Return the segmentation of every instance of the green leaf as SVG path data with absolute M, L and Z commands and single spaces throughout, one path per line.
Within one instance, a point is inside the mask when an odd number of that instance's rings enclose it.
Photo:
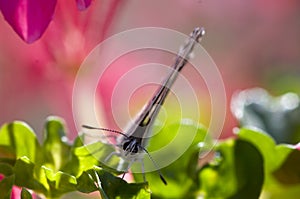
M 213 198 L 224 198 L 237 199 L 241 198 L 250 199 L 259 197 L 264 182 L 263 163 L 263 159 L 261 154 L 254 145 L 246 141 L 238 139 L 239 140 L 228 140 L 219 144 L 217 147 L 217 153 L 214 161 L 202 168 L 199 176 L 201 181 L 201 192 L 204 197 L 208 199 Z
M 227 198 L 234 194 L 237 190 L 238 181 L 235 175 L 235 168 L 236 170 L 235 164 L 234 149 L 235 141 L 231 139 L 219 143 L 216 147 L 215 151 L 214 158 L 211 162 L 200 169 L 199 178 L 201 187 L 200 192 L 202 196 L 206 199 L 217 198 Z
M 271 174 L 274 170 L 278 168 L 286 158 L 288 154 L 292 151 L 292 148 L 286 145 L 276 145 L 275 141 L 267 134 L 256 130 L 241 128 L 237 133 L 238 137 L 253 144 L 258 150 L 262 153 L 264 161 L 264 166 L 266 182 L 265 183 L 268 187 L 269 183 L 272 187 L 274 183 L 275 183 Z
M 237 191 L 234 195 L 229 198 L 232 199 L 239 199 L 241 198 L 246 199 L 250 199 L 259 198 L 262 188 L 264 180 L 264 175 L 263 158 L 259 150 L 250 143 L 242 140 L 237 139 L 235 143 L 234 152 L 235 162 L 235 174 L 237 178 Z
M 32 199 L 32 196 L 28 190 L 24 188 L 22 188 L 21 193 L 21 199 Z
M 79 136 L 77 137 L 76 137 L 73 143 L 73 144 L 70 149 L 69 159 L 65 164 L 61 170 L 75 176 L 81 175 L 80 174 L 85 170 L 89 168 L 84 168 L 84 167 L 80 169 L 80 161 L 78 157 L 75 153 L 76 148 L 83 146 L 83 144 L 80 136 Z
M 146 154 L 144 157 L 145 168 L 153 168 L 153 172 L 146 173 L 146 178 L 149 182 L 151 190 L 153 194 L 152 198 L 172 198 L 193 197 L 196 193 L 199 185 L 198 182 L 198 159 L 201 148 L 199 144 L 205 140 L 206 130 L 204 127 L 189 120 L 184 120 L 180 123 L 166 125 L 161 131 L 151 138 L 147 149 L 151 154 L 151 151 L 159 150 L 160 152 L 152 155 L 155 162 L 157 162 L 158 166 L 164 166 L 161 171 L 168 184 L 167 186 L 164 185 L 159 176 L 153 163 Z M 142 175 L 134 172 L 134 176 L 137 182 L 143 181 Z M 132 171 L 140 171 L 140 165 L 136 165 L 135 169 L 133 164 Z M 157 131 L 155 128 L 153 132 Z M 167 158 L 173 158 L 172 160 Z M 163 164 L 167 163 L 167 165 Z
M 122 198 L 126 199 L 133 198 L 150 198 L 150 191 L 148 190 L 147 183 L 128 183 L 120 178 L 115 176 L 104 170 L 98 167 L 94 167 L 94 168 L 83 172 L 81 176 L 77 179 L 78 183 L 77 186 L 77 190 L 84 193 L 88 193 L 93 192 L 99 190 L 102 198 Z
M 0 173 L 6 175 L 4 176 L 8 176 L 13 175 L 13 169 L 11 165 L 9 164 L 4 163 L 0 163 Z
M 285 175 L 285 169 L 288 165 L 292 165 L 288 158 L 294 149 L 289 145 L 276 145 L 274 140 L 268 135 L 262 132 L 256 130 L 248 129 L 244 128 L 237 132 L 238 137 L 251 143 L 259 149 L 263 156 L 264 162 L 264 170 L 265 176 L 264 189 L 264 193 L 268 195 L 272 199 L 279 199 L 283 197 L 286 198 L 298 198 L 300 191 L 299 186 L 293 185 L 295 186 L 289 186 L 281 181 L 283 180 L 281 175 Z M 293 162 L 295 166 L 298 162 Z M 295 175 L 297 175 L 296 169 L 295 171 Z M 285 163 L 286 160 L 289 163 Z M 294 176 L 291 173 L 290 176 Z
M 77 190 L 76 189 L 77 180 L 76 180 L 75 176 L 65 173 L 61 171 L 55 172 L 50 168 L 44 166 L 42 167 L 45 173 L 49 187 L 49 191 L 48 191 L 47 195 L 51 197 L 58 197 L 65 193 L 73 191 Z
M 12 165 L 14 164 L 16 159 L 16 155 L 12 147 L 8 146 L 0 145 L 0 162 L 7 163 Z
M 0 142 L 1 158 L 3 155 L 2 151 L 6 151 L 4 153 L 7 159 L 7 156 L 12 157 L 11 153 L 15 154 L 15 158 L 19 158 L 24 156 L 28 157 L 31 161 L 35 162 L 36 158 L 37 158 L 36 153 L 36 152 L 40 150 L 40 147 L 38 141 L 34 132 L 33 131 L 26 123 L 17 121 L 12 123 L 3 125 L 1 129 L 0 130 L 0 138 L 1 136 Z
M 65 134 L 65 132 L 64 123 L 62 119 L 57 117 L 49 117 L 46 122 L 45 127 L 44 135 L 43 152 L 43 160 L 42 164 L 48 167 L 53 169 L 54 171 L 58 171 L 62 169 L 71 158 L 71 147 L 68 143 L 68 140 Z
M 288 155 L 286 159 L 280 167 L 273 173 L 277 180 L 283 184 L 288 185 L 300 185 L 300 151 L 296 149 L 295 149 Z
M 102 196 L 102 197 L 115 198 L 130 199 L 134 198 L 139 199 L 149 199 L 150 197 L 150 192 L 148 189 L 148 184 L 146 183 L 128 183 L 122 179 L 115 176 L 107 172 L 102 169 L 96 168 L 92 170 L 87 171 L 90 175 L 94 177 L 94 181 L 98 182 L 97 181 L 95 174 L 94 176 L 95 170 L 97 174 L 101 183 L 102 184 L 98 185 L 103 191 Z M 103 195 L 104 192 L 105 195 Z
M 43 145 L 40 146 L 33 132 L 25 123 L 19 122 L 4 125 L 0 131 L 1 135 L 0 146 L 0 171 L 7 176 L 0 181 L 0 196 L 10 197 L 10 193 L 14 184 L 23 188 L 22 193 L 22 198 L 30 198 L 30 194 L 25 188 L 30 189 L 38 193 L 42 193 L 47 197 L 59 197 L 65 193 L 77 190 L 84 192 L 90 192 L 100 190 L 95 184 L 95 176 L 97 176 L 101 185 L 101 194 L 110 198 L 116 197 L 125 198 L 150 198 L 150 193 L 145 184 L 129 184 L 117 177 L 107 172 L 108 170 L 119 175 L 119 172 L 100 161 L 99 157 L 106 158 L 111 152 L 115 150 L 111 145 L 104 144 L 100 142 L 86 146 L 84 146 L 80 136 L 75 140 L 73 146 L 68 143 L 65 134 L 63 121 L 59 118 L 55 117 L 48 117 L 45 127 L 45 137 Z M 95 173 L 95 165 L 103 166 L 107 171 L 100 169 L 97 170 L 97 175 L 88 173 L 84 170 L 92 169 Z M 115 157 L 108 161 L 114 165 L 118 164 L 119 158 Z
M 10 199 L 11 197 L 11 193 L 15 178 L 15 176 L 13 175 L 6 177 L 0 181 L 0 197 L 2 197 L 4 199 Z
M 16 164 L 15 164 L 13 169 L 15 176 L 15 185 L 22 187 L 24 187 L 37 191 L 37 192 L 46 193 L 47 191 L 46 187 L 39 181 L 38 180 L 35 175 L 35 164 L 29 160 L 30 159 L 25 156 L 18 159 L 17 158 Z
M 278 163 L 282 157 L 278 157 L 274 155 L 270 155 L 276 153 L 275 150 L 276 144 L 274 140 L 267 134 L 257 130 L 243 128 L 236 132 L 239 138 L 249 142 L 259 149 L 259 150 L 263 155 L 265 161 L 265 165 L 266 171 L 268 171 L 272 170 L 277 167 Z
M 72 147 L 74 148 L 84 146 L 83 140 L 83 136 L 77 136 L 74 140 Z
M 95 182 L 91 173 L 91 171 L 85 171 L 77 178 L 77 182 L 76 189 L 81 192 L 86 193 L 90 193 L 98 190 L 95 184 Z
M 120 159 L 119 157 L 113 156 L 108 160 L 105 159 L 112 153 L 115 152 L 115 148 L 110 145 L 100 142 L 96 142 L 83 146 L 74 148 L 74 153 L 77 157 L 79 161 L 79 171 L 84 171 L 92 168 L 95 166 L 100 166 L 104 168 L 106 170 L 110 172 L 118 174 L 122 173 L 121 171 L 117 171 L 116 169 Z

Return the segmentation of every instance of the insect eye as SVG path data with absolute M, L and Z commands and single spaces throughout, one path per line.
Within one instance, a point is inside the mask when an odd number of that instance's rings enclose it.
M 126 141 L 128 142 L 124 142 L 123 147 L 122 147 L 124 151 L 127 151 L 127 148 L 130 142 L 131 141 Z
M 124 151 L 127 151 L 133 153 L 138 153 L 139 149 L 139 146 L 135 143 L 136 144 L 132 144 L 132 140 L 129 140 L 125 142 L 124 143 L 122 147 Z
M 134 153 L 138 153 L 138 147 L 139 146 L 135 145 L 133 150 L 131 151 Z

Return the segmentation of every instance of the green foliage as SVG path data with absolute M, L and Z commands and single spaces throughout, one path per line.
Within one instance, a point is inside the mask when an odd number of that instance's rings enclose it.
M 299 173 L 299 151 L 291 147 L 291 145 L 276 145 L 274 140 L 268 134 L 255 130 L 242 128 L 236 131 L 237 139 L 229 139 L 219 143 L 216 147 L 216 154 L 214 158 L 211 162 L 201 169 L 200 175 L 201 183 L 201 191 L 205 198 L 256 198 L 266 196 L 266 198 L 274 199 L 280 198 L 297 199 L 300 193 L 300 184 L 296 177 Z
M 153 154 L 153 158 L 159 165 L 168 157 L 178 157 L 163 167 L 161 171 L 168 184 L 167 187 L 162 183 L 156 171 L 146 173 L 146 179 L 150 182 L 144 182 L 142 174 L 134 173 L 134 178 L 137 183 L 128 183 L 121 178 L 117 177 L 121 172 L 114 169 L 121 159 L 113 155 L 106 165 L 102 163 L 106 156 L 115 150 L 111 145 L 99 142 L 83 145 L 81 137 L 76 138 L 72 144 L 65 137 L 65 126 L 62 120 L 56 117 L 50 117 L 46 122 L 44 130 L 44 141 L 40 145 L 33 131 L 27 124 L 18 121 L 3 125 L 0 130 L 0 172 L 3 177 L 0 181 L 0 197 L 9 198 L 14 185 L 22 188 L 21 198 L 32 198 L 30 190 L 35 193 L 42 194 L 49 198 L 57 198 L 67 193 L 76 191 L 86 193 L 98 191 L 103 199 L 110 198 L 178 198 L 233 199 L 244 198 L 248 199 L 261 198 L 277 199 L 281 198 L 296 199 L 300 193 L 300 151 L 289 145 L 276 145 L 275 141 L 267 134 L 258 130 L 243 128 L 236 130 L 236 138 L 231 138 L 218 142 L 214 147 L 213 142 L 208 136 L 205 128 L 198 124 L 185 120 L 180 123 L 169 123 L 159 130 L 154 127 L 154 132 L 158 132 L 150 141 L 147 149 L 150 153 L 165 146 L 169 146 L 160 155 Z M 145 165 L 153 167 L 153 163 L 145 155 Z M 198 166 L 201 160 L 203 166 Z M 132 166 L 133 171 L 138 167 Z
M 168 149 L 160 152 L 160 156 L 154 158 L 159 163 L 168 157 L 175 156 L 179 157 L 166 167 L 162 168 L 161 171 L 168 184 L 165 186 L 161 181 L 157 172 L 155 171 L 146 174 L 146 179 L 149 180 L 152 193 L 152 198 L 189 198 L 187 197 L 195 198 L 199 187 L 198 180 L 198 158 L 201 151 L 200 143 L 204 142 L 206 135 L 206 130 L 204 127 L 194 123 L 182 121 L 181 123 L 173 123 L 167 125 L 155 136 L 151 138 L 148 148 L 149 151 L 163 147 L 168 145 Z M 142 179 L 141 174 L 135 174 L 134 176 L 137 181 L 141 181 Z M 153 165 L 151 161 L 147 163 Z M 144 164 L 147 164 L 146 160 Z
M 150 193 L 146 183 L 139 184 L 133 183 L 130 184 L 103 169 L 95 166 L 100 162 L 96 161 L 90 161 L 91 154 L 84 156 L 76 155 L 75 151 L 82 151 L 83 149 L 79 138 L 75 139 L 74 143 L 70 145 L 65 135 L 64 124 L 60 118 L 54 117 L 49 117 L 45 124 L 44 141 L 42 145 L 40 145 L 33 131 L 27 124 L 18 121 L 8 124 L 3 125 L 0 130 L 0 173 L 4 175 L 4 179 L 0 180 L 0 195 L 4 198 L 9 198 L 14 184 L 23 188 L 21 194 L 21 198 L 31 198 L 31 194 L 25 189 L 30 189 L 37 193 L 42 194 L 49 198 L 56 198 L 68 192 L 77 191 L 88 193 L 99 190 L 103 198 L 107 197 L 112 198 L 118 197 L 123 198 L 150 198 Z M 101 184 L 97 185 L 94 171 L 96 172 Z
M 32 199 L 32 196 L 29 191 L 24 188 L 22 188 L 21 195 L 21 199 Z
M 208 198 L 228 198 L 232 199 L 245 198 L 258 198 L 260 194 L 264 180 L 263 171 L 263 158 L 260 152 L 250 143 L 239 138 L 235 140 L 231 140 L 221 143 L 217 146 L 217 154 L 216 160 L 201 169 L 200 176 L 203 194 Z M 213 180 L 209 179 L 213 176 Z

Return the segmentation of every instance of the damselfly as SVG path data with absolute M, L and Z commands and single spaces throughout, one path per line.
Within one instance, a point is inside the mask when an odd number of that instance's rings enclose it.
M 176 58 L 175 62 L 172 67 L 172 70 L 163 83 L 154 94 L 152 98 L 137 116 L 135 120 L 130 124 L 128 129 L 122 132 L 105 128 L 100 128 L 84 125 L 81 127 L 88 129 L 107 131 L 114 133 L 119 134 L 116 142 L 117 151 L 110 154 L 106 159 L 109 159 L 112 155 L 116 155 L 122 158 L 122 160 L 128 162 L 128 166 L 123 176 L 123 178 L 125 174 L 129 169 L 132 163 L 136 161 L 140 161 L 142 166 L 142 171 L 144 175 L 143 154 L 146 153 L 156 168 L 163 183 L 167 185 L 167 183 L 158 167 L 158 165 L 154 159 L 151 156 L 145 147 L 146 147 L 148 134 L 151 133 L 153 124 L 169 92 L 171 87 L 174 83 L 177 78 L 179 73 L 187 63 L 188 59 L 190 59 L 193 49 L 196 43 L 200 41 L 205 32 L 204 28 L 195 28 L 191 34 L 187 42 L 182 47 L 179 51 Z M 145 181 L 145 175 L 144 178 Z

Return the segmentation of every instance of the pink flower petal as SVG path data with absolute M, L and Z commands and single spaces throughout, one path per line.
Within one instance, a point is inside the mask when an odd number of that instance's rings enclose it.
M 57 0 L 0 0 L 0 8 L 6 20 L 12 27 L 19 36 L 27 43 L 31 43 L 35 41 L 40 38 L 48 26 L 52 19 L 56 4 Z
M 299 143 L 295 145 L 295 149 L 300 150 L 300 141 Z
M 11 194 L 11 198 L 9 199 L 19 199 L 21 195 L 21 190 L 23 190 L 19 187 L 15 186 L 13 186 Z
M 91 0 L 76 0 L 78 10 L 82 11 L 86 9 L 90 6 L 91 2 Z

